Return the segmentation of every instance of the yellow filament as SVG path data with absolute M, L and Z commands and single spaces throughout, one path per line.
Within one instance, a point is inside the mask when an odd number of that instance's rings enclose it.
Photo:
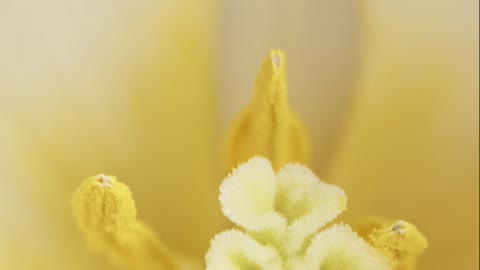
M 286 65 L 284 52 L 273 48 L 262 64 L 256 80 L 254 95 L 249 105 L 241 111 L 233 122 L 227 135 L 225 149 L 228 168 L 232 168 L 256 155 L 263 156 L 271 161 L 275 170 L 290 162 L 308 163 L 309 155 L 309 139 L 306 131 L 300 120 L 288 105 L 286 75 Z

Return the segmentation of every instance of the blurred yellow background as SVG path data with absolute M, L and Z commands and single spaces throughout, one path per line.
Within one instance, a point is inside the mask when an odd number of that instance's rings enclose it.
M 313 168 L 324 180 L 342 185 L 349 196 L 348 220 L 355 221 L 367 214 L 410 220 L 429 238 L 430 247 L 420 260 L 419 269 L 478 269 L 478 133 L 478 82 L 478 0 L 384 1 L 380 0 L 346 1 L 151 1 L 64 1 L 0 0 L 0 184 L 0 269 L 110 269 L 104 259 L 89 253 L 73 219 L 69 203 L 71 195 L 82 179 L 102 172 L 115 175 L 131 187 L 141 218 L 151 225 L 168 245 L 179 252 L 201 259 L 208 246 L 208 240 L 224 226 L 217 201 L 218 185 L 222 177 L 219 141 L 229 121 L 249 100 L 258 66 L 270 48 L 283 48 L 287 54 L 290 101 L 293 107 L 305 121 L 313 140 Z

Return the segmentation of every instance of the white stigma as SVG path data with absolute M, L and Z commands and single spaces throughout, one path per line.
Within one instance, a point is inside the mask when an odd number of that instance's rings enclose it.
M 277 68 L 279 68 L 281 64 L 281 56 L 279 54 L 275 53 L 271 55 L 271 60 L 273 65 Z
M 395 233 L 402 233 L 406 231 L 407 229 L 407 227 L 404 221 L 398 221 L 397 223 L 393 225 L 392 230 Z
M 105 187 L 112 187 L 113 184 L 112 179 L 108 176 L 103 174 L 99 174 L 101 175 L 98 175 L 100 185 L 103 185 Z

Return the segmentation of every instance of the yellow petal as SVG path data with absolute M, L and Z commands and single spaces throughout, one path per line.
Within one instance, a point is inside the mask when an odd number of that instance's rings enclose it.
M 0 75 L 0 179 L 7 181 L 8 191 L 3 188 L 0 192 L 2 198 L 15 194 L 11 204 L 1 204 L 0 212 L 29 211 L 28 222 L 36 226 L 27 226 L 24 218 L 18 215 L 0 232 L 1 246 L 6 245 L 4 232 L 10 231 L 8 239 L 18 244 L 17 251 L 23 258 L 32 252 L 48 269 L 106 269 L 105 261 L 93 257 L 87 250 L 71 216 L 71 210 L 67 204 L 80 179 L 99 171 L 113 171 L 125 177 L 136 194 L 136 202 L 143 216 L 169 246 L 201 260 L 212 235 L 221 229 L 222 218 L 219 211 L 210 211 L 217 206 L 216 198 L 220 175 L 215 116 L 214 56 L 215 14 L 214 1 L 116 1 L 109 4 L 91 1 L 76 5 L 73 13 L 71 4 L 61 0 L 25 1 L 10 2 L 6 16 L 0 15 L 0 31 L 5 42 L 0 42 Z M 33 21 L 38 28 L 25 27 L 26 21 Z M 26 269 L 20 263 L 19 267 L 7 267 L 3 269 Z M 8 265 L 14 255 L 1 262 Z M 197 224 L 194 234 L 189 224 Z M 152 181 L 144 182 L 147 175 Z M 41 248 L 48 242 L 48 249 Z M 209 222 L 203 222 L 207 215 Z M 43 38 L 39 40 L 39 30 Z
M 478 26 L 478 1 L 421 1 L 411 0 L 399 1 L 361 0 L 366 22 L 364 30 L 364 50 L 350 116 L 341 139 L 328 179 L 337 179 L 349 196 L 349 201 L 356 206 L 349 212 L 356 220 L 365 213 L 387 215 L 391 213 L 415 220 L 415 224 L 421 227 L 433 248 L 421 257 L 421 266 L 425 269 L 478 269 L 479 225 L 479 145 Z
M 136 207 L 129 188 L 124 184 L 118 182 L 114 176 L 99 175 L 85 179 L 75 192 L 72 199 L 72 208 L 80 228 L 85 234 L 91 246 L 97 251 L 108 256 L 117 264 L 123 268 L 130 269 L 161 269 L 170 270 L 176 267 L 172 256 L 155 236 L 151 229 L 136 219 Z
M 256 155 L 264 156 L 270 160 L 276 170 L 288 162 L 296 162 L 307 163 L 309 159 L 309 141 L 307 133 L 299 119 L 289 106 L 287 96 L 286 69 L 285 56 L 283 51 L 273 49 L 262 64 L 256 80 L 254 95 L 249 105 L 237 115 L 228 132 L 224 149 L 228 167 L 233 167 Z

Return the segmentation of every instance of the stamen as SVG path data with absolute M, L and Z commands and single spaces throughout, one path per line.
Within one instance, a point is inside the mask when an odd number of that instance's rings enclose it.
M 80 228 L 91 242 L 96 250 L 106 254 L 116 263 L 127 269 L 144 269 L 161 269 L 170 270 L 177 269 L 176 260 L 156 237 L 151 228 L 147 227 L 144 223 L 136 219 L 136 206 L 130 190 L 128 186 L 120 182 L 112 175 L 99 174 L 85 179 L 74 193 L 71 203 L 74 215 Z M 135 243 L 130 245 L 125 243 Z
M 227 162 L 227 169 L 234 167 L 256 155 L 263 156 L 271 160 L 274 170 L 278 169 L 289 162 L 299 162 L 303 164 L 309 164 L 310 138 L 302 122 L 289 106 L 288 101 L 286 74 L 286 57 L 283 51 L 278 49 L 272 49 L 261 65 L 256 81 L 254 94 L 248 106 L 238 114 L 229 129 L 224 146 L 224 151 Z

